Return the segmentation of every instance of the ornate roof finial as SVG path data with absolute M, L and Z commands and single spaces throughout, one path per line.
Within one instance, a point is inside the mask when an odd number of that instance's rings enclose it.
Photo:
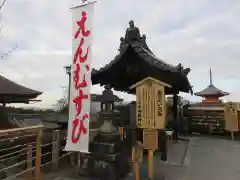
M 128 44 L 132 42 L 133 41 L 139 41 L 141 37 L 140 34 L 139 28 L 134 25 L 134 21 L 132 20 L 129 21 L 129 26 L 126 31 L 125 38 L 125 42 Z
M 210 81 L 210 85 L 213 85 L 212 80 L 212 75 L 211 66 L 209 71 Z
M 134 21 L 132 20 L 129 21 L 129 26 L 126 31 L 125 36 L 125 38 L 121 37 L 120 40 L 120 46 L 118 50 L 121 52 L 124 48 L 125 47 L 127 46 L 125 45 L 130 45 L 131 43 L 138 42 L 141 46 L 142 44 L 142 47 L 151 52 L 151 51 L 148 47 L 146 43 L 146 35 L 144 34 L 141 36 L 139 28 L 135 26 Z

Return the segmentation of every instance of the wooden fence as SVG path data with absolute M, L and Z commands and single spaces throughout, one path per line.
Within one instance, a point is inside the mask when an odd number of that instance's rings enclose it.
M 75 160 L 76 162 L 75 154 L 71 152 L 65 152 L 63 151 L 65 144 L 65 132 L 61 132 L 60 130 L 54 130 L 53 132 L 49 132 L 52 138 L 47 141 L 43 142 L 44 137 L 43 126 L 39 125 L 25 128 L 20 128 L 4 130 L 0 130 L 0 179 L 3 180 L 21 179 L 32 180 L 41 180 L 41 172 L 46 167 L 52 171 L 58 170 L 59 166 L 59 161 L 66 157 L 70 157 L 73 166 Z M 72 156 L 68 155 L 72 154 Z M 51 166 L 51 168 L 48 167 Z

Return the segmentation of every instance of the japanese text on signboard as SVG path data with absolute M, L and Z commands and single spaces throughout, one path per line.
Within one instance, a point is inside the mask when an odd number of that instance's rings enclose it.
M 84 94 L 84 93 L 83 89 L 90 85 L 88 83 L 86 80 L 86 77 L 89 70 L 89 64 L 86 64 L 86 60 L 88 59 L 88 47 L 85 51 L 83 48 L 86 38 L 88 38 L 91 32 L 90 31 L 86 29 L 85 24 L 87 20 L 87 13 L 83 10 L 81 14 L 81 19 L 76 22 L 78 26 L 79 27 L 74 36 L 75 39 L 80 39 L 79 42 L 78 46 L 75 52 L 73 62 L 74 74 L 73 78 L 74 86 L 75 90 L 78 91 L 78 95 L 72 99 L 71 99 L 75 105 L 76 112 L 75 117 L 72 121 L 73 129 L 72 127 L 72 131 L 71 142 L 75 144 L 79 142 L 82 135 L 86 135 L 88 129 L 84 126 L 84 121 L 89 118 L 89 116 L 88 112 L 82 112 L 83 108 L 82 108 L 84 101 L 88 100 L 89 98 L 89 94 Z

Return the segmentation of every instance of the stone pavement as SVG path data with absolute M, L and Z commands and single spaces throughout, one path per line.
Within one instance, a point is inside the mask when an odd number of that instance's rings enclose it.
M 168 147 L 168 163 L 163 163 L 160 158 L 160 152 L 159 154 L 157 153 L 155 154 L 154 169 L 154 180 L 164 180 L 168 179 L 175 180 L 177 177 L 177 180 L 181 180 L 180 177 L 183 177 L 183 173 L 185 172 L 185 168 L 183 166 L 186 154 L 188 147 L 188 141 L 180 141 L 179 143 L 175 143 L 169 142 Z M 142 171 L 141 177 L 143 177 L 143 179 L 147 179 L 147 156 L 145 160 L 143 163 L 141 173 Z
M 183 179 L 190 180 L 240 180 L 240 143 L 237 141 L 232 141 L 225 139 L 221 138 L 199 137 L 193 137 L 190 141 L 185 161 L 186 172 L 185 173 Z
M 175 144 L 169 143 L 169 150 L 168 159 L 169 163 L 165 164 L 161 161 L 158 153 L 155 154 L 154 171 L 155 176 L 154 180 L 240 180 L 240 141 L 232 141 L 222 138 L 206 137 L 190 137 L 189 144 L 186 140 Z M 145 157 L 142 165 L 141 166 L 141 180 L 146 179 L 147 173 L 147 162 Z M 73 176 L 65 175 L 68 174 L 74 174 L 74 172 L 70 171 L 69 172 L 64 175 L 58 176 L 57 180 L 68 180 Z M 132 180 L 135 178 L 133 177 L 127 179 Z
M 174 144 L 172 149 L 170 149 L 169 158 L 169 164 L 163 164 L 160 160 L 155 162 L 155 179 L 158 180 L 164 179 L 167 180 L 240 180 L 240 141 L 231 141 L 227 139 L 214 137 L 201 137 L 191 137 L 188 145 L 186 155 L 183 159 L 184 154 L 183 152 L 184 147 L 182 142 L 179 144 Z M 175 155 L 170 151 L 175 151 L 177 153 Z M 146 171 L 146 167 L 144 167 L 143 172 Z M 143 176 L 145 180 L 146 176 Z
M 174 144 L 169 142 L 168 147 L 169 150 L 168 157 L 169 164 L 164 165 L 160 163 L 160 153 L 155 153 L 155 157 L 154 166 L 157 167 L 161 167 L 160 170 L 156 170 L 157 175 L 156 176 L 157 180 L 166 179 L 164 178 L 166 169 L 170 169 L 167 167 L 169 166 L 178 172 L 180 168 L 177 166 L 182 166 L 188 145 L 188 141 L 182 141 L 179 143 Z M 64 171 L 58 172 L 54 172 L 43 175 L 42 174 L 42 179 L 45 180 L 78 180 L 86 180 L 86 178 L 81 178 L 77 177 L 77 171 L 72 168 L 68 168 L 70 169 L 65 169 Z M 141 179 L 146 179 L 147 175 L 147 156 L 145 156 L 143 162 L 141 166 Z M 128 177 L 127 180 L 131 180 L 134 179 L 134 176 L 130 177 Z

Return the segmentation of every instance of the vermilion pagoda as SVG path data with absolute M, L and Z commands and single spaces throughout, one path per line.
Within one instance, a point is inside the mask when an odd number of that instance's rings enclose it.
M 224 96 L 229 95 L 229 93 L 221 90 L 215 87 L 212 82 L 212 74 L 211 67 L 209 71 L 210 79 L 210 83 L 208 87 L 199 92 L 196 92 L 195 95 L 198 96 L 205 98 L 201 101 L 204 102 L 215 102 L 219 101 L 219 98 Z

